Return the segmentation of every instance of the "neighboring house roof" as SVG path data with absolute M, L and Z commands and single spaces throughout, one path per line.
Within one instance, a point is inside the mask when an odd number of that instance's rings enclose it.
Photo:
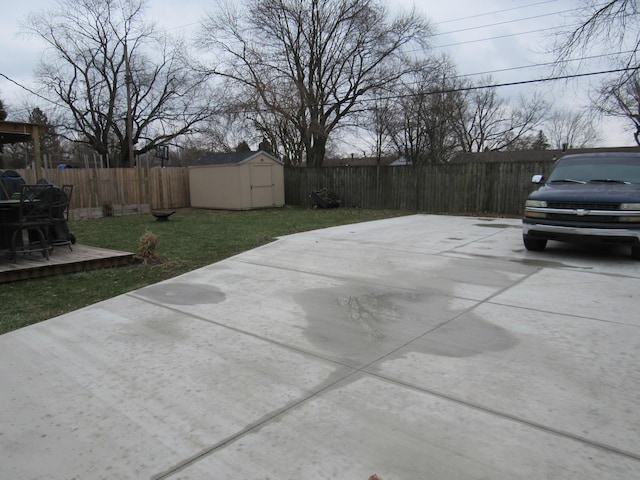
M 393 166 L 407 166 L 412 165 L 411 159 L 408 158 L 404 156 L 402 156 L 397 159 L 388 165 Z
M 349 158 L 326 158 L 323 162 L 323 167 L 346 166 L 376 166 L 379 160 L 375 157 L 351 157 Z M 380 158 L 380 165 L 385 166 L 389 165 L 399 157 L 396 156 L 385 156 Z
M 218 165 L 236 165 L 244 163 L 260 155 L 264 156 L 278 163 L 282 164 L 283 162 L 275 157 L 264 151 L 250 151 L 246 152 L 208 153 L 196 161 L 193 165 L 197 166 Z

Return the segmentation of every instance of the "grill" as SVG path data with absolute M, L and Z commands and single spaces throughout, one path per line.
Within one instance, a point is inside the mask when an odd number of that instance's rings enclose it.
M 574 222 L 577 221 L 591 223 L 604 223 L 619 222 L 620 220 L 616 217 L 600 215 L 594 216 L 595 215 L 582 216 L 578 216 L 574 214 L 547 214 L 547 219 L 559 220 L 564 221 L 570 221 Z
M 620 203 L 595 203 L 587 202 L 583 203 L 573 202 L 548 202 L 547 205 L 549 208 L 562 209 L 577 210 L 575 209 L 592 210 L 616 211 L 620 210 Z

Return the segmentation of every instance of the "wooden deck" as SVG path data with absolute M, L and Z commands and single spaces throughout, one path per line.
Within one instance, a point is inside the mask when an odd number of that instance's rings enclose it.
M 131 253 L 81 245 L 73 245 L 73 252 L 66 247 L 57 247 L 48 260 L 38 254 L 23 256 L 19 255 L 15 262 L 11 262 L 5 254 L 0 255 L 0 283 L 8 282 L 90 270 L 94 269 L 126 265 L 132 262 L 134 254 Z

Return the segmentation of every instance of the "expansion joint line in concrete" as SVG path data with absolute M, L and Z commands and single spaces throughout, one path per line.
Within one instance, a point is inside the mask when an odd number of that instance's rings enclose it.
M 633 452 L 627 451 L 601 442 L 597 442 L 563 430 L 555 429 L 543 424 L 539 423 L 479 404 L 443 393 L 396 380 L 388 377 L 384 375 L 372 372 L 368 372 L 369 375 L 394 384 L 420 392 L 435 396 L 488 414 L 493 415 L 531 427 L 544 432 L 585 444 L 604 451 L 640 461 L 640 455 Z
M 280 409 L 275 411 L 267 417 L 260 420 L 252 424 L 223 440 L 205 449 L 175 465 L 164 472 L 158 474 L 151 477 L 152 480 L 164 480 L 169 478 L 176 473 L 194 464 L 220 449 L 232 444 L 246 435 L 256 430 L 305 403 L 329 390 L 333 389 L 336 385 L 343 382 L 353 375 L 360 373 L 361 369 L 354 369 L 354 370 L 340 377 L 324 386 L 316 391 L 297 400 Z

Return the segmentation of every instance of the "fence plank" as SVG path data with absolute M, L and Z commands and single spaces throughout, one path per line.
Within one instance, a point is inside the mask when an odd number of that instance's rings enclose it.
M 552 161 L 491 162 L 472 162 L 461 164 L 444 164 L 409 167 L 326 167 L 315 169 L 298 167 L 285 169 L 285 199 L 287 204 L 308 207 L 312 205 L 309 195 L 311 191 L 326 188 L 336 193 L 345 206 L 379 209 L 383 208 L 452 214 L 522 215 L 524 201 L 533 188 L 530 182 L 532 175 L 539 173 L 548 174 Z
M 518 162 L 472 162 L 459 164 L 389 167 L 361 167 L 285 168 L 285 204 L 309 207 L 313 204 L 309 197 L 310 191 L 325 188 L 336 193 L 342 200 L 344 206 L 377 209 L 394 209 L 446 214 L 518 215 L 522 213 L 524 200 L 534 187 L 530 183 L 531 175 L 538 173 L 548 174 L 553 161 L 522 161 Z M 71 207 L 73 218 L 103 216 L 107 209 L 118 215 L 155 209 L 170 209 L 190 207 L 188 168 L 146 168 L 116 169 L 86 168 L 82 169 L 48 169 L 43 171 L 43 177 L 58 185 L 70 184 L 74 185 Z M 37 182 L 34 170 L 18 170 L 28 183 Z
M 42 173 L 43 177 L 57 185 L 74 184 L 70 208 L 72 218 L 81 218 L 102 216 L 106 213 L 120 215 L 135 212 L 142 212 L 157 209 L 190 207 L 190 199 L 187 168 L 116 168 L 112 169 L 94 168 L 82 169 L 45 169 Z M 35 170 L 17 170 L 28 183 L 36 183 L 39 179 L 35 178 Z

